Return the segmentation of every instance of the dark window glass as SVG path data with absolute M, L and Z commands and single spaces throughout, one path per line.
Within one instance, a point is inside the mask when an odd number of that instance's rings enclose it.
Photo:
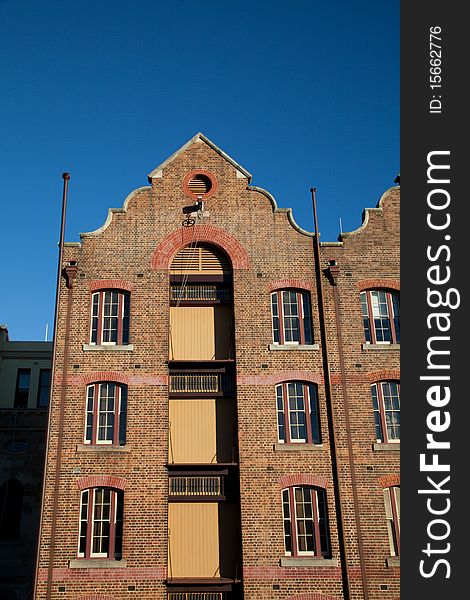
M 30 386 L 30 369 L 18 369 L 17 380 L 15 393 L 14 406 L 17 407 L 27 407 L 28 403 L 29 390 Z
M 39 379 L 38 398 L 37 407 L 47 407 L 49 398 L 50 380 L 50 369 L 41 369 Z

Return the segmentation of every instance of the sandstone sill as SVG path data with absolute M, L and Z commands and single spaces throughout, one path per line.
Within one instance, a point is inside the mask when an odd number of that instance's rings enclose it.
M 283 567 L 338 567 L 338 559 L 327 559 L 316 557 L 282 557 L 280 560 L 280 566 Z
M 107 352 L 107 351 L 114 352 L 133 351 L 134 349 L 133 344 L 123 345 L 96 345 L 82 344 L 82 350 L 84 351 Z
M 126 568 L 128 563 L 124 560 L 115 560 L 101 559 L 73 559 L 69 561 L 69 569 L 85 569 L 94 568 L 98 569 L 121 568 Z
M 397 443 L 387 443 L 389 444 L 381 443 L 373 443 L 372 447 L 374 451 L 400 451 L 400 444 L 399 442 Z
M 96 445 L 80 444 L 82 445 L 77 445 L 76 450 L 78 452 L 115 452 L 120 453 L 125 452 L 129 452 L 130 450 L 128 446 L 123 446 L 101 445 Z
M 281 350 L 294 351 L 298 350 L 305 351 L 319 351 L 319 344 L 304 345 L 288 344 L 283 345 L 277 344 L 269 344 L 268 349 L 271 350 L 277 350 L 277 351 Z
M 273 446 L 274 451 L 323 451 L 323 444 L 305 444 L 307 443 L 299 444 L 288 444 L 278 443 Z
M 361 346 L 362 350 L 384 351 L 389 350 L 400 350 L 400 344 L 371 344 L 365 343 Z

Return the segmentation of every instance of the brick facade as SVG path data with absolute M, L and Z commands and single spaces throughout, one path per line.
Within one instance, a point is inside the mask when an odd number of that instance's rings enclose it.
M 55 369 L 36 593 L 36 599 L 165 599 L 167 591 L 169 372 L 169 268 L 174 255 L 192 241 L 211 243 L 229 255 L 233 271 L 233 299 L 237 389 L 236 394 L 240 530 L 242 563 L 238 569 L 238 596 L 250 600 L 339 600 L 345 597 L 345 555 L 351 600 L 375 600 L 398 596 L 399 568 L 386 566 L 390 552 L 383 496 L 383 481 L 399 472 L 399 446 L 386 452 L 376 449 L 370 383 L 399 376 L 399 352 L 396 345 L 365 348 L 359 291 L 377 286 L 395 290 L 399 277 L 399 188 L 386 191 L 377 208 L 367 211 L 362 228 L 344 236 L 340 243 L 321 245 L 322 271 L 335 259 L 340 270 L 335 287 L 323 276 L 323 283 L 340 492 L 336 494 L 331 429 L 325 389 L 324 357 L 312 237 L 293 226 L 290 212 L 277 208 L 266 192 L 249 187 L 249 175 L 201 134 L 150 175 L 150 185 L 130 193 L 122 209 L 112 209 L 103 228 L 82 236 L 81 244 L 65 245 L 64 266 L 76 261 L 77 275 L 71 287 L 62 281 L 58 327 L 57 361 Z M 285 557 L 281 489 L 303 485 L 326 489 L 331 556 L 329 560 Z M 91 559 L 80 564 L 77 558 L 81 490 L 101 485 L 124 490 L 124 524 L 122 561 Z M 282 451 L 278 447 L 275 385 L 292 380 L 317 383 L 322 444 L 312 452 L 309 444 Z M 98 381 L 112 381 L 127 385 L 127 430 L 124 452 L 110 446 L 91 452 L 84 445 L 86 386 Z M 314 343 L 300 348 L 273 348 L 271 292 L 284 287 L 310 291 Z M 129 291 L 131 297 L 129 346 L 93 348 L 90 343 L 91 292 L 109 287 Z M 209 173 L 218 184 L 205 201 L 203 218 L 192 227 L 183 227 L 183 207 L 188 206 L 188 173 Z M 342 506 L 345 552 L 342 546 L 338 520 L 338 501 Z M 338 342 L 338 324 L 341 329 L 341 348 Z M 362 548 L 357 545 L 360 529 Z

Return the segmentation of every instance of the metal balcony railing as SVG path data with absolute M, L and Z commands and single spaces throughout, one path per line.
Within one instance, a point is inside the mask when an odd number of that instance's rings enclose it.
M 186 373 L 174 374 L 170 374 L 170 393 L 230 393 L 234 391 L 233 382 L 233 378 L 227 374 L 223 373 Z
M 231 292 L 229 288 L 225 288 L 210 284 L 191 284 L 186 286 L 176 285 L 171 285 L 171 295 L 170 297 L 172 301 L 216 301 L 227 302 L 231 300 Z
M 171 476 L 169 480 L 169 495 L 176 496 L 223 496 L 223 477 L 219 476 Z

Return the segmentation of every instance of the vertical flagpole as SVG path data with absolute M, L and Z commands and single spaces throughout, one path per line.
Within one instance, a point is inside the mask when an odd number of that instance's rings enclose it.
M 63 252 L 65 231 L 68 184 L 70 174 L 65 172 L 61 175 L 64 181 L 63 186 L 59 248 L 59 253 L 57 271 L 57 276 L 54 321 L 52 347 L 51 372 L 49 393 L 47 429 L 46 434 L 46 447 L 43 467 L 43 473 L 42 492 L 38 538 L 36 558 L 36 569 L 34 585 L 33 600 L 37 599 L 37 592 L 39 569 L 40 548 L 43 526 L 43 522 L 45 491 L 45 479 L 48 456 L 49 441 L 51 420 L 51 405 L 54 380 L 56 357 L 57 332 L 60 294 L 60 285 L 62 273 Z M 50 570 L 53 565 L 49 565 Z M 52 560 L 51 554 L 49 559 Z

